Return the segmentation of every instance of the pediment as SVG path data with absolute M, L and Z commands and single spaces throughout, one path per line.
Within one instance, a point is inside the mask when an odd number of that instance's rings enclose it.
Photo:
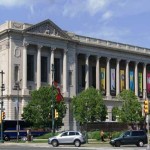
M 65 38 L 70 39 L 72 38 L 67 34 L 60 28 L 54 23 L 50 20 L 46 20 L 44 21 L 39 23 L 29 27 L 30 28 L 25 29 L 26 32 L 29 32 L 42 34 L 54 36 Z

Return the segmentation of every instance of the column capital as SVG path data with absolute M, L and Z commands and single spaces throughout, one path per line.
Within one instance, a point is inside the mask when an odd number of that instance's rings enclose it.
M 88 54 L 85 54 L 86 58 L 89 58 L 90 54 L 86 53 Z
M 109 62 L 111 58 L 112 57 L 106 57 L 106 61 Z
M 119 62 L 122 60 L 120 58 L 116 58 L 116 61 Z
M 134 61 L 135 65 L 138 65 L 139 61 Z
M 101 57 L 102 56 L 96 56 L 96 58 L 98 61 Z
M 130 61 L 131 60 L 126 60 L 126 64 L 128 64 Z
M 56 47 L 51 47 L 51 51 L 52 51 L 56 50 Z
M 37 45 L 38 50 L 42 50 L 40 49 L 44 46 L 42 45 Z
M 68 50 L 69 49 L 64 49 L 64 53 L 67 54 Z
M 25 41 L 24 43 L 23 41 L 23 45 L 26 49 L 29 45 L 29 43 Z

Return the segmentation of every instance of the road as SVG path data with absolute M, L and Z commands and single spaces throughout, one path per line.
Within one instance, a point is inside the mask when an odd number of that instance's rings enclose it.
M 33 144 L 29 143 L 0 143 L 0 150 L 42 150 L 40 149 L 45 150 L 57 150 L 55 149 L 60 150 L 81 150 L 79 149 L 84 150 L 146 150 L 147 147 L 146 146 L 141 148 L 134 146 L 123 146 L 118 148 L 112 147 L 108 145 L 103 146 L 99 147 L 93 145 L 92 147 L 88 147 L 87 145 L 84 145 L 78 148 L 77 148 L 73 146 L 60 146 L 56 148 L 53 148 L 52 146 L 45 143 L 31 143 Z

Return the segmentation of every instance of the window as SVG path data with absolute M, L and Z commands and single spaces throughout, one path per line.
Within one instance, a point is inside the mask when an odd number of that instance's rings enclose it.
M 48 72 L 47 67 L 47 57 L 42 56 L 41 59 L 41 82 L 47 82 L 47 70 Z
M 124 136 L 130 136 L 130 131 L 126 131 L 128 132 L 125 132 Z
M 69 135 L 75 135 L 75 132 L 69 132 Z
M 69 85 L 72 85 L 72 71 L 69 71 Z
M 61 135 L 63 136 L 67 136 L 68 134 L 68 132 L 65 132 Z
M 55 68 L 54 77 L 54 81 L 58 83 L 60 83 L 60 59 L 59 58 L 55 58 L 54 61 L 54 70 Z
M 27 80 L 30 81 L 34 81 L 34 55 L 27 55 Z
M 81 67 L 82 71 L 81 69 L 82 74 L 81 72 L 82 76 L 82 82 L 81 80 L 82 84 L 82 87 L 85 87 L 85 65 L 82 65 L 82 69 Z
M 76 135 L 80 135 L 79 132 L 76 132 Z
M 15 82 L 19 81 L 19 65 L 15 65 L 14 70 L 14 80 Z

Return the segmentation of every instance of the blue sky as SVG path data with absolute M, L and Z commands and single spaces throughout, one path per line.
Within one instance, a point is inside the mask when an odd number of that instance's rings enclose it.
M 46 19 L 50 19 L 51 20 L 64 30 L 87 36 L 118 42 L 135 45 L 147 48 L 150 48 L 150 0 L 0 0 L 0 13 L 1 15 L 0 20 L 0 24 L 4 23 L 5 21 L 9 20 L 28 23 L 35 24 Z

